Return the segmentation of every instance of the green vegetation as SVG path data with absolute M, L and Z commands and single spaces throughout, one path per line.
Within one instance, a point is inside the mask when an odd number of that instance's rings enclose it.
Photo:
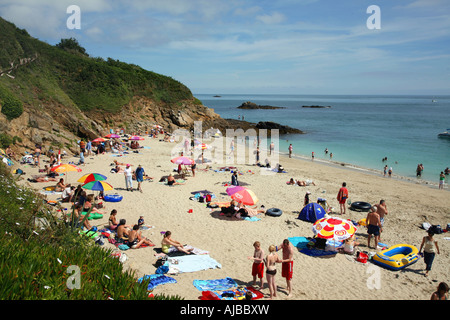
M 112 251 L 95 244 L 94 240 L 79 234 L 79 229 L 74 227 L 74 221 L 67 221 L 52 207 L 47 204 L 31 190 L 18 185 L 4 164 L 0 162 L 0 209 L 0 262 L 0 300 L 105 300 L 109 299 L 120 300 L 138 300 L 149 299 L 147 290 L 148 280 L 141 283 L 137 282 L 134 272 L 124 271 L 121 263 L 118 259 L 111 257 Z M 177 296 L 156 295 L 154 299 L 182 299 Z M 75 268 L 79 268 L 79 285 L 75 280 Z
M 13 62 L 15 67 L 11 74 L 16 78 L 0 77 L 0 85 L 6 88 L 18 99 L 23 102 L 37 107 L 43 101 L 56 101 L 68 107 L 77 107 L 83 111 L 101 110 L 113 113 L 119 112 L 122 106 L 130 102 L 133 96 L 142 96 L 173 106 L 180 101 L 186 100 L 193 101 L 192 93 L 186 86 L 170 77 L 145 70 L 137 65 L 129 64 L 110 58 L 106 59 L 89 57 L 83 47 L 74 38 L 62 39 L 55 47 L 29 36 L 27 32 L 0 18 L 0 69 L 5 71 L 10 69 Z M 30 59 L 21 63 L 20 59 Z
M 0 86 L 0 102 L 1 112 L 6 116 L 8 120 L 11 120 L 17 118 L 23 113 L 23 109 L 22 102 L 18 99 L 10 92 L 4 88 Z

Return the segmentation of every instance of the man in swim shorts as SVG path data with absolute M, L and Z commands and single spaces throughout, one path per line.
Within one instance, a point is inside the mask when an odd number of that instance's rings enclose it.
M 141 187 L 141 183 L 143 182 L 145 172 L 141 165 L 139 164 L 138 168 L 135 171 L 136 180 L 138 184 L 138 189 L 141 193 L 143 192 Z
M 262 288 L 264 283 L 264 262 L 263 264 L 264 256 L 264 252 L 261 248 L 260 242 L 256 241 L 253 245 L 255 249 L 254 252 L 253 257 L 247 257 L 251 260 L 253 260 L 252 268 L 253 284 L 254 285 L 255 285 L 257 275 L 260 280 L 260 288 Z
M 375 248 L 376 250 L 380 237 L 380 233 L 382 232 L 382 228 L 380 219 L 380 215 L 377 212 L 377 206 L 372 206 L 370 211 L 367 216 L 366 221 L 367 228 L 368 234 L 368 247 L 371 248 L 370 245 L 370 241 L 373 235 L 375 242 Z
M 289 241 L 288 239 L 284 239 L 282 244 L 278 247 L 276 247 L 276 251 L 277 251 L 282 248 L 282 277 L 286 278 L 286 282 L 288 293 L 288 297 L 292 296 L 291 295 L 292 289 L 291 282 L 293 274 L 293 247 Z
M 339 190 L 337 197 L 340 207 L 340 214 L 345 214 L 346 212 L 346 208 L 345 203 L 348 197 L 348 190 L 346 187 L 346 182 L 343 182 L 342 186 Z

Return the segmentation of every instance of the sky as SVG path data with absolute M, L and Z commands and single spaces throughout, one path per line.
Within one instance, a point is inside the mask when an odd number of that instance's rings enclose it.
M 349 94 L 450 95 L 450 1 L 446 0 L 258 0 L 9 0 L 0 0 L 0 16 L 29 32 L 31 36 L 53 45 L 63 38 L 76 38 L 90 56 L 115 59 L 138 65 L 145 69 L 169 76 L 183 83 L 195 94 L 225 94 L 229 93 L 248 94 Z M 79 15 L 67 10 L 72 4 L 79 7 Z M 79 22 L 79 29 L 68 28 L 68 23 Z M 374 4 L 379 10 L 368 10 Z

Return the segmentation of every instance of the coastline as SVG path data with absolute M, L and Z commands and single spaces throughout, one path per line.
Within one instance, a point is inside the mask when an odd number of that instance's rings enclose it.
M 389 211 L 381 241 L 386 244 L 409 243 L 418 246 L 425 233 L 419 226 L 425 221 L 445 226 L 449 217 L 450 200 L 447 192 L 397 179 L 390 179 L 362 170 L 298 157 L 290 158 L 280 153 L 280 161 L 288 173 L 264 175 L 258 173 L 259 167 L 249 164 L 238 164 L 239 180 L 245 183 L 259 197 L 258 207 L 263 204 L 267 208 L 280 208 L 283 212 L 282 217 L 258 216 L 260 221 L 248 221 L 221 216 L 219 210 L 207 208 L 205 204 L 190 200 L 193 191 L 207 189 L 214 193 L 216 201 L 230 201 L 223 183 L 230 183 L 231 172 L 221 172 L 216 169 L 228 164 L 215 164 L 207 163 L 197 166 L 195 177 L 188 175 L 185 185 L 168 186 L 158 182 L 160 177 L 172 173 L 176 166 L 170 162 L 172 150 L 178 144 L 147 138 L 139 144 L 147 148 L 116 158 L 109 154 L 85 157 L 86 163 L 80 173 L 68 173 L 68 181 L 76 185 L 76 180 L 86 173 L 97 172 L 106 175 L 115 189 L 109 193 L 123 194 L 124 200 L 116 203 L 105 202 L 105 214 L 102 219 L 90 221 L 92 225 L 105 226 L 112 209 L 118 209 L 118 219 L 125 218 L 129 224 L 135 223 L 142 214 L 147 225 L 154 227 L 142 233 L 159 247 L 162 238 L 160 232 L 170 230 L 175 240 L 208 251 L 210 256 L 220 264 L 220 268 L 178 274 L 171 276 L 178 282 L 159 286 L 152 292 L 179 295 L 188 300 L 197 300 L 202 293 L 191 284 L 197 279 L 208 280 L 231 277 L 240 285 L 251 285 L 251 263 L 247 257 L 253 254 L 253 241 L 260 241 L 265 252 L 270 244 L 279 245 L 286 237 L 312 237 L 312 224 L 296 219 L 303 205 L 303 196 L 306 191 L 312 192 L 312 203 L 318 197 L 325 197 L 335 213 L 338 207 L 336 195 L 342 182 L 347 181 L 351 201 L 366 201 L 377 204 L 380 199 L 386 199 Z M 287 297 L 285 280 L 281 277 L 281 266 L 277 265 L 278 300 L 333 300 L 337 298 L 347 300 L 397 300 L 402 299 L 427 300 L 439 281 L 446 281 L 449 275 L 448 266 L 450 259 L 447 253 L 450 248 L 449 241 L 444 240 L 445 234 L 437 236 L 442 254 L 437 257 L 430 278 L 425 278 L 422 273 L 424 266 L 423 260 L 409 267 L 406 272 L 394 272 L 383 269 L 379 271 L 382 286 L 376 290 L 367 287 L 368 271 L 372 264 L 362 264 L 352 260 L 346 255 L 338 254 L 329 258 L 311 257 L 294 250 L 293 296 Z M 148 175 L 154 178 L 152 182 L 143 182 L 143 192 L 126 192 L 123 174 L 110 174 L 111 164 L 115 159 L 136 166 L 141 163 Z M 137 277 L 155 273 L 155 251 L 150 247 L 126 250 L 127 260 L 124 264 L 125 270 L 134 270 Z M 23 182 L 38 191 L 52 183 L 27 183 L 26 178 L 38 172 L 37 168 L 27 167 Z M 285 184 L 291 177 L 304 180 L 311 179 L 317 185 L 306 187 L 292 186 Z M 366 229 L 362 227 L 356 231 L 361 250 L 374 251 L 367 247 Z M 365 217 L 364 213 L 347 210 L 345 217 L 356 221 Z M 323 288 L 323 276 L 335 279 L 332 287 Z M 267 300 L 269 291 L 266 283 L 261 291 Z M 114 245 L 105 242 L 105 248 L 117 250 Z M 59 196 L 48 194 L 48 200 L 57 200 Z M 63 162 L 78 161 L 77 157 L 70 157 Z

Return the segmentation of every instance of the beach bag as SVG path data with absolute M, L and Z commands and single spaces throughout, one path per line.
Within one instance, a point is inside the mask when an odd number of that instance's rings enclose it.
M 209 194 L 207 194 L 206 197 L 206 202 L 211 202 L 211 200 L 212 196 Z
M 357 259 L 355 259 L 359 262 L 363 263 L 367 263 L 368 257 L 368 255 L 366 253 L 362 252 L 358 252 L 357 255 Z

